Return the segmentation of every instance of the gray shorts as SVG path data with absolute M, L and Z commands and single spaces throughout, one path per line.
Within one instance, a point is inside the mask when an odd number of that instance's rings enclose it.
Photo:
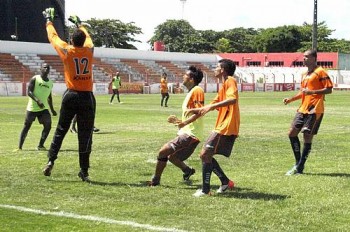
M 182 161 L 183 161 L 189 158 L 192 154 L 196 148 L 200 141 L 196 138 L 188 135 L 187 134 L 183 134 L 178 136 L 172 140 L 168 142 L 168 144 L 174 151 L 175 152 L 170 155 L 175 155 L 176 157 Z

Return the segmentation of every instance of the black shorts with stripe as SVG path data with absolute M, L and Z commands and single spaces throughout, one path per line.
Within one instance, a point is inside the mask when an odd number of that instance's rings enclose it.
M 323 118 L 323 113 L 319 114 L 305 114 L 298 112 L 297 112 L 294 119 L 292 123 L 292 127 L 297 129 L 300 130 L 303 128 L 307 128 L 310 130 L 309 134 L 315 135 L 317 134 Z
M 230 157 L 237 135 L 223 135 L 216 132 L 211 132 L 211 133 L 205 144 L 203 146 L 203 150 L 211 151 L 214 154 L 218 154 L 223 155 L 226 157 Z

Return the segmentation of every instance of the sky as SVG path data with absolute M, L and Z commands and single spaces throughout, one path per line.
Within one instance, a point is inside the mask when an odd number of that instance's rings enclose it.
M 70 15 L 77 15 L 84 21 L 92 18 L 101 19 L 117 19 L 124 23 L 134 22 L 134 25 L 141 28 L 143 34 L 134 37 L 142 43 L 132 43 L 140 50 L 150 50 L 150 45 L 146 43 L 153 35 L 156 27 L 169 19 L 173 19 L 178 20 L 182 19 L 187 20 L 192 27 L 196 30 L 208 30 L 221 31 L 239 27 L 259 29 L 260 28 L 272 28 L 287 25 L 296 25 L 301 26 L 305 21 L 309 24 L 313 24 L 314 0 L 202 0 L 92 0 L 66 0 L 66 18 Z M 325 21 L 329 29 L 335 30 L 330 37 L 333 38 L 350 40 L 350 0 L 318 0 L 318 22 Z

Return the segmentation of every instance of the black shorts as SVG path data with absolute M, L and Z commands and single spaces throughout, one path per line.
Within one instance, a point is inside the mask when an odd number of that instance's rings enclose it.
M 40 124 L 51 123 L 51 116 L 48 110 L 49 109 L 44 109 L 46 110 L 35 112 L 27 111 L 26 113 L 25 122 L 28 123 L 33 123 L 37 117 Z
M 203 146 L 203 150 L 207 150 L 212 152 L 214 154 L 220 154 L 225 156 L 226 157 L 230 157 L 233 147 L 235 140 L 237 137 L 237 135 L 222 135 L 216 132 L 212 132 L 206 142 Z
M 175 152 L 170 155 L 175 155 L 176 157 L 182 161 L 183 161 L 189 158 L 192 154 L 196 148 L 200 141 L 196 138 L 192 136 L 186 135 L 188 134 L 184 134 L 178 136 L 174 139 L 168 142 L 168 144 L 174 151 Z
M 292 127 L 297 129 L 300 130 L 305 127 L 309 128 L 310 130 L 309 134 L 315 135 L 317 134 L 323 118 L 323 113 L 319 114 L 305 114 L 297 112 L 294 119 L 292 123 Z

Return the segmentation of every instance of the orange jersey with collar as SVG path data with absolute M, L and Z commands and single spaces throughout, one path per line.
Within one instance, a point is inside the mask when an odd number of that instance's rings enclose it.
M 86 39 L 83 47 L 75 47 L 61 40 L 58 35 L 52 23 L 53 22 L 47 22 L 46 27 L 49 41 L 57 52 L 63 62 L 64 66 L 64 70 L 65 82 L 68 89 L 79 91 L 93 91 L 93 72 L 92 68 L 93 54 L 94 45 L 93 44 L 91 38 L 86 30 L 82 25 L 78 28 L 83 31 L 86 35 Z
M 167 80 L 163 78 L 161 78 L 160 86 L 161 92 L 162 93 L 168 93 L 168 91 Z
M 321 67 L 317 67 L 311 74 L 305 73 L 302 74 L 301 89 L 317 90 L 327 88 L 332 88 L 333 84 L 328 75 L 326 71 Z M 316 94 L 308 95 L 302 94 L 302 101 L 301 105 L 297 111 L 304 114 L 324 113 L 324 102 L 325 94 Z
M 238 92 L 237 83 L 234 77 L 229 76 L 225 81 L 219 91 L 212 103 L 217 103 L 229 99 L 236 99 L 236 103 L 228 106 L 218 108 L 219 113 L 218 114 L 214 131 L 220 134 L 225 135 L 239 135 L 240 119 L 240 113 L 238 101 L 239 99 Z

